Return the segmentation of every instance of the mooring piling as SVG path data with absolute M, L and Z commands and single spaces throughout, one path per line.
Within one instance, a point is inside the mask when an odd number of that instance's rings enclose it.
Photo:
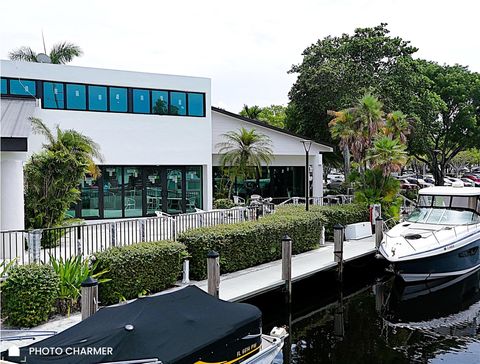
M 334 227 L 334 260 L 337 264 L 338 280 L 342 280 L 343 276 L 343 259 L 344 237 L 344 226 L 340 224 L 336 224 Z
M 286 298 L 287 302 L 291 302 L 292 278 L 292 239 L 288 235 L 284 235 L 282 239 L 282 279 L 285 283 L 285 288 Z
M 214 297 L 219 298 L 220 273 L 219 254 L 218 252 L 211 250 L 207 255 L 207 271 L 208 289 L 208 293 Z
M 92 277 L 88 277 L 86 280 L 81 283 L 81 313 L 82 321 L 94 314 L 98 309 L 98 281 Z
M 379 249 L 381 242 L 383 238 L 383 221 L 382 217 L 377 217 L 375 221 L 375 246 L 377 250 Z

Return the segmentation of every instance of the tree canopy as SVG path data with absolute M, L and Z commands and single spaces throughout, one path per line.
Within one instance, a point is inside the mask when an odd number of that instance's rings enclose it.
M 65 64 L 71 62 L 74 58 L 82 55 L 83 53 L 82 49 L 79 46 L 69 42 L 64 41 L 55 44 L 51 49 L 48 55 L 50 59 L 52 64 Z M 31 62 L 39 62 L 38 58 L 38 54 L 30 47 L 23 46 L 19 48 L 10 52 L 8 57 L 12 60 L 17 60 Z
M 239 114 L 245 117 L 265 122 L 273 126 L 281 128 L 285 128 L 286 113 L 287 107 L 280 105 L 272 105 L 264 107 L 260 107 L 256 105 L 249 107 L 248 105 L 244 105 L 243 109 L 241 110 Z

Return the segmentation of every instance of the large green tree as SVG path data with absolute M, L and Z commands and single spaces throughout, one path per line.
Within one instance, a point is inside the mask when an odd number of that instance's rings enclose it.
M 458 65 L 450 66 L 424 61 L 418 61 L 420 71 L 431 81 L 428 90 L 431 101 L 423 110 L 418 110 L 409 144 L 410 151 L 417 159 L 428 164 L 434 176 L 437 185 L 443 185 L 443 179 L 447 167 L 455 156 L 460 152 L 480 145 L 480 74 L 469 71 L 467 67 Z
M 65 218 L 65 212 L 80 199 L 79 183 L 86 173 L 97 174 L 98 170 L 93 159 L 102 160 L 98 145 L 88 137 L 74 130 L 62 130 L 57 126 L 55 135 L 40 119 L 32 118 L 33 131 L 46 137 L 46 142 L 40 152 L 33 155 L 27 162 L 24 169 L 25 179 L 25 210 L 27 228 L 47 228 L 61 225 Z
M 71 62 L 74 58 L 82 55 L 83 53 L 82 49 L 79 46 L 69 42 L 64 41 L 55 44 L 51 49 L 48 55 L 50 59 L 52 64 L 65 64 Z M 33 49 L 29 47 L 24 46 L 10 52 L 8 57 L 12 60 L 17 60 L 31 62 L 39 62 L 38 58 L 38 54 Z
M 418 50 L 402 38 L 390 36 L 386 23 L 372 28 L 357 28 L 353 35 L 345 34 L 338 37 L 328 36 L 304 50 L 302 63 L 293 66 L 289 72 L 299 75 L 289 94 L 291 100 L 287 112 L 286 128 L 321 141 L 330 142 L 332 141 L 327 125 L 330 120 L 326 110 L 343 110 L 352 105 L 367 92 L 378 95 L 384 106 L 384 111 L 402 110 L 406 115 L 416 114 L 416 110 L 428 106 L 425 101 L 428 95 L 425 90 L 429 81 L 423 74 L 418 72 L 418 64 L 411 56 Z
M 248 105 L 244 105 L 243 109 L 241 110 L 239 114 L 245 117 L 265 122 L 269 124 L 280 128 L 284 128 L 285 124 L 287 107 L 280 105 L 273 105 L 262 107 L 256 105 L 249 107 Z

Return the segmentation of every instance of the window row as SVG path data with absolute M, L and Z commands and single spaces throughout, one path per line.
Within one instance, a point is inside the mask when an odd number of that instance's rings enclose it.
M 46 109 L 59 109 L 91 111 L 95 111 L 168 115 L 193 116 L 201 117 L 205 116 L 205 93 L 133 88 L 77 84 L 15 79 L 1 79 L 1 95 L 31 96 L 42 99 L 42 107 Z

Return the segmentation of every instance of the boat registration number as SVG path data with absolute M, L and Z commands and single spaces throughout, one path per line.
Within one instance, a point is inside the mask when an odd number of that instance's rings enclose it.
M 256 343 L 254 343 L 244 348 L 240 351 L 237 351 L 237 357 L 244 355 L 256 348 L 258 344 Z

